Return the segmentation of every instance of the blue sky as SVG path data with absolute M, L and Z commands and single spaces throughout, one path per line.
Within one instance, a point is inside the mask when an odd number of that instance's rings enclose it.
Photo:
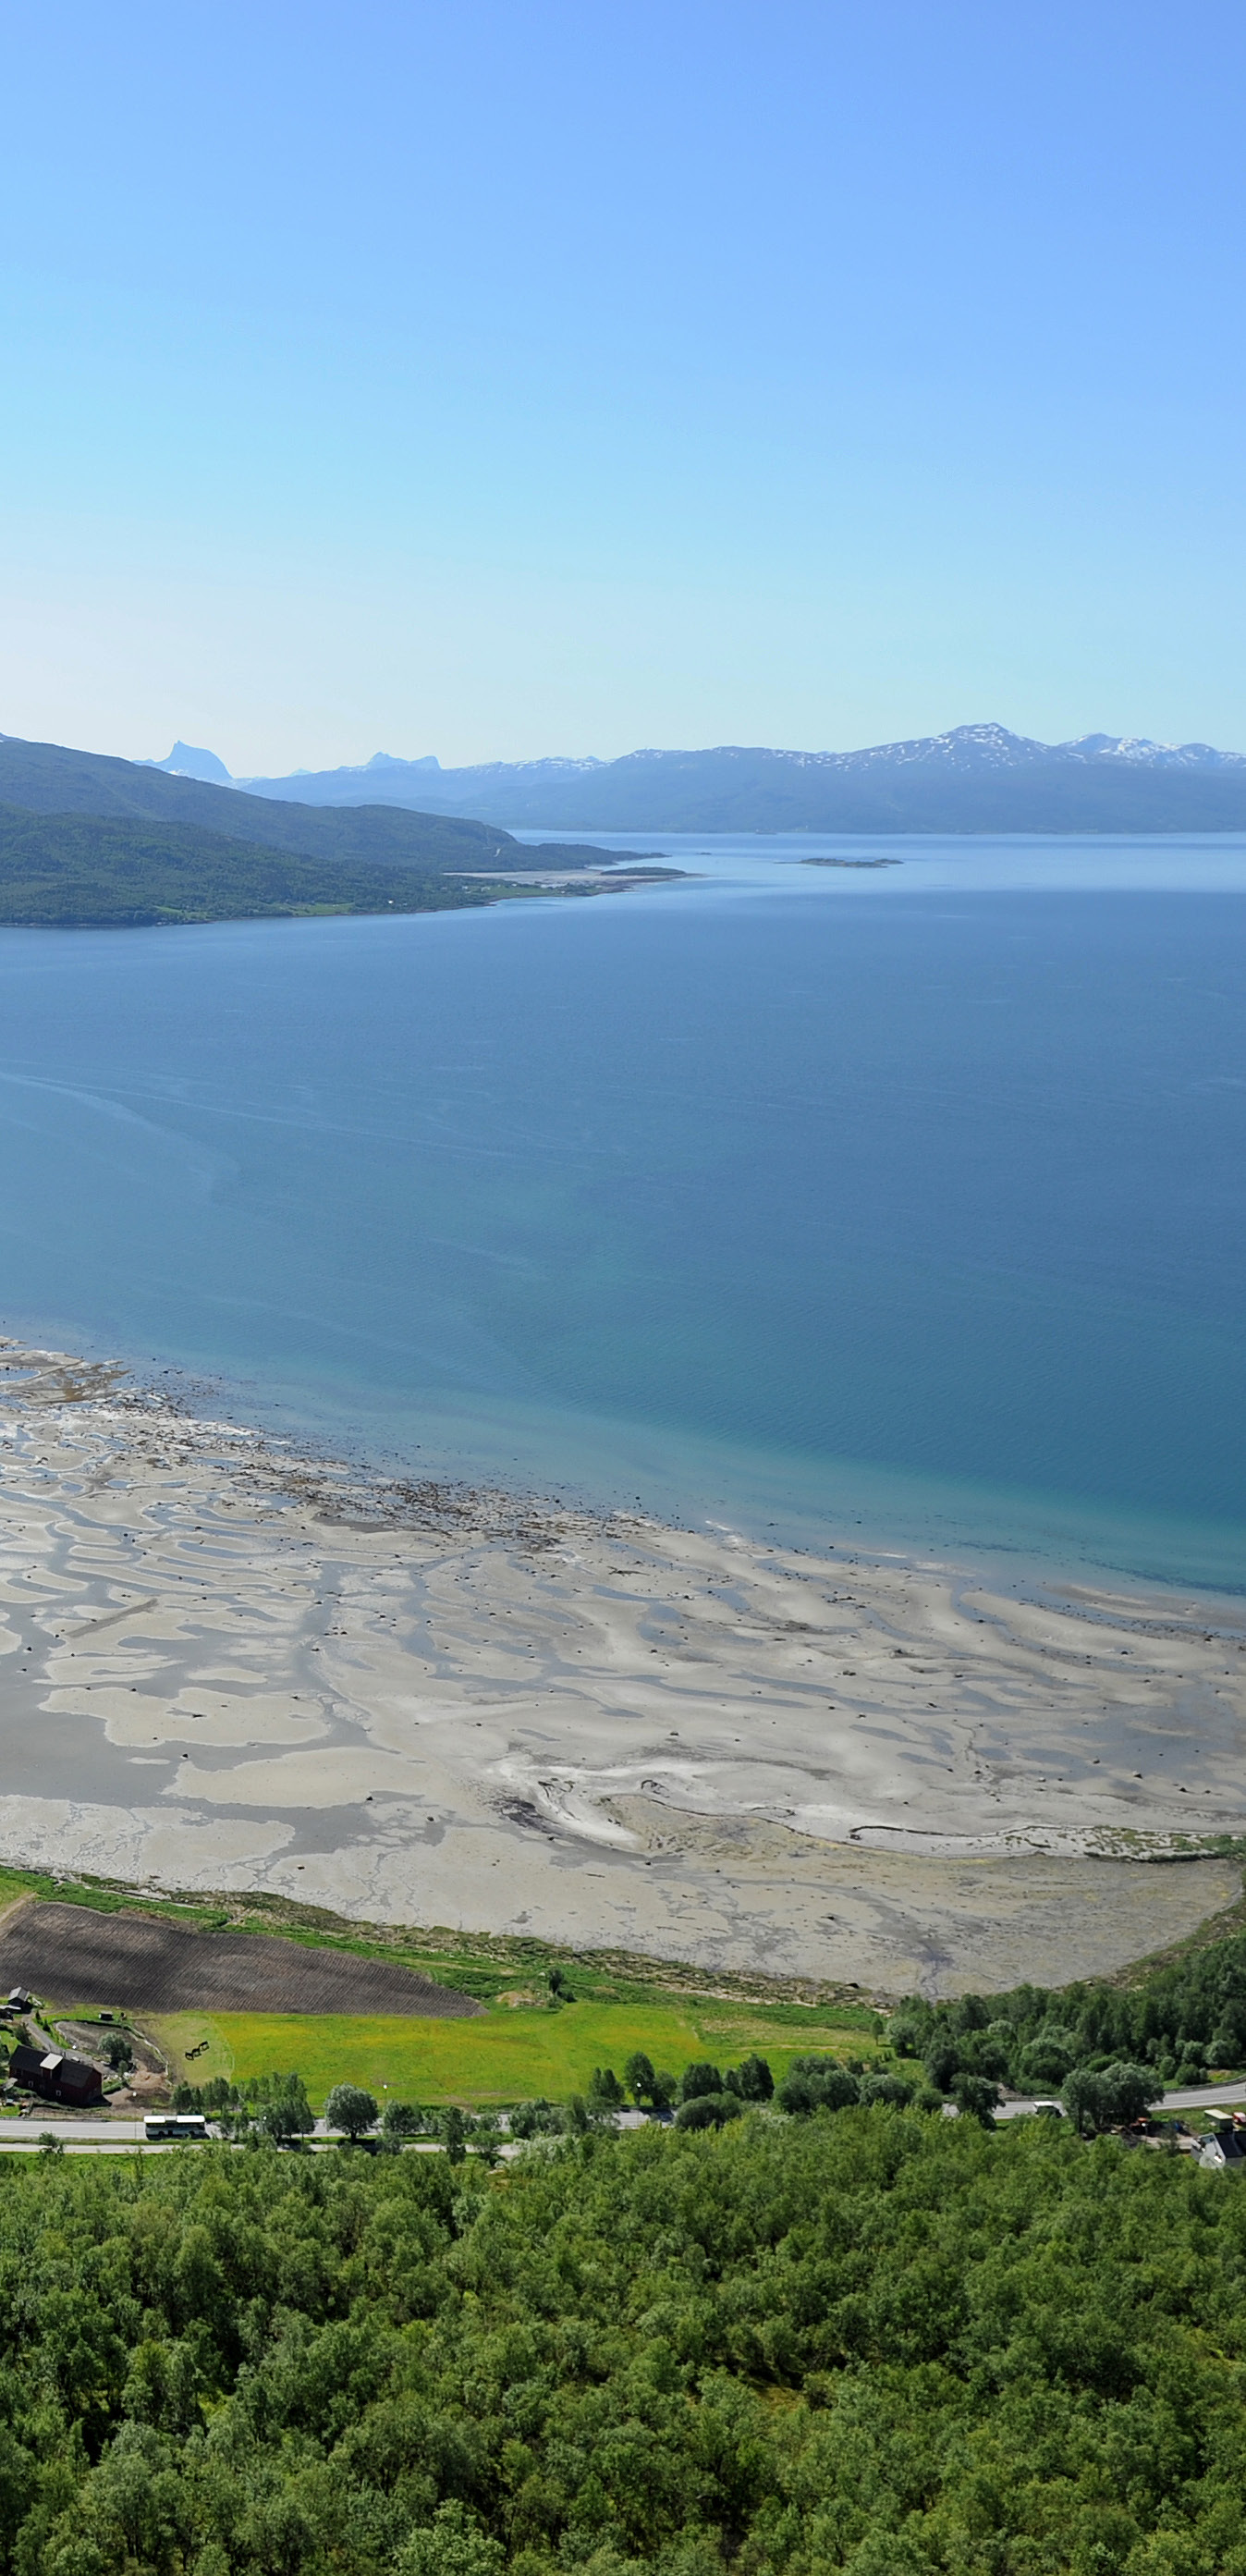
M 445 761 L 735 741 L 836 748 L 992 717 L 1052 739 L 1094 727 L 1245 746 L 1242 270 L 1246 19 L 1229 7 L 904 5 L 762 0 L 535 0 L 168 7 L 0 4 L 5 142 L 0 172 L 0 730 L 162 755 L 175 735 L 214 746 L 237 773 L 433 750 Z

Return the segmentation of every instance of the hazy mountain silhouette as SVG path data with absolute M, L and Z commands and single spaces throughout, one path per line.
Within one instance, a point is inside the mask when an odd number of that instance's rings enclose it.
M 1199 744 L 1172 746 L 1096 733 L 1055 747 L 985 724 L 844 754 L 727 746 L 701 751 L 639 751 L 610 762 L 557 758 L 444 770 L 428 756 L 415 763 L 380 754 L 365 766 L 244 781 L 252 797 L 314 805 L 388 804 L 466 815 L 516 828 L 605 831 L 1012 832 L 1174 832 L 1246 830 L 1246 758 Z

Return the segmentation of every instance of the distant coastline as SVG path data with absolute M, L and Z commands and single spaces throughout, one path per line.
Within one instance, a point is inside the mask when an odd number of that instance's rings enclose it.
M 0 808 L 0 928 L 127 929 L 195 926 L 215 922 L 416 914 L 476 908 L 504 901 L 567 896 L 588 897 L 672 881 L 685 872 L 642 862 L 591 865 L 572 856 L 564 868 L 458 869 L 422 874 L 411 868 L 328 861 L 281 853 L 188 825 L 139 825 L 86 816 L 32 816 Z M 515 843 L 516 862 L 528 855 Z
M 248 796 L 226 785 L 59 746 L 0 737 L 0 927 L 149 927 L 226 920 L 443 911 L 568 892 L 595 893 L 677 874 L 631 850 L 614 853 L 574 842 L 532 851 L 490 822 L 382 808 L 332 812 Z

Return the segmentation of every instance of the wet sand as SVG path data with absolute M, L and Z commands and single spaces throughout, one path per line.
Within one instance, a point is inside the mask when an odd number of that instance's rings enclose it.
M 821 1556 L 480 1491 L 374 1483 L 127 1387 L 119 1374 L 9 1345 L 0 1350 L 0 1855 L 185 1889 L 268 1888 L 360 1918 L 531 1934 L 718 1965 L 941 1991 L 1099 1972 L 1176 1938 L 1238 1895 L 1241 1871 L 1220 1858 L 1141 1866 L 1138 1856 L 1246 1830 L 1246 1604 L 1187 1593 L 1004 1587 L 981 1571 L 831 1547 Z

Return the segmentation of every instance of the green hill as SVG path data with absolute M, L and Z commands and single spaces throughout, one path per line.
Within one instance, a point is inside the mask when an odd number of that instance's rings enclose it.
M 131 926 L 328 913 L 414 912 L 475 905 L 496 899 L 488 882 L 466 883 L 448 872 L 418 873 L 412 861 L 396 865 L 286 853 L 187 823 L 110 819 L 84 814 L 39 814 L 0 805 L 0 924 L 11 926 Z
M 389 806 L 338 808 L 269 799 L 103 755 L 0 736 L 0 804 L 63 820 L 77 814 L 162 826 L 188 826 L 244 844 L 330 861 L 413 869 L 428 877 L 444 872 L 523 868 L 555 859 L 560 869 L 599 863 L 600 849 L 579 847 L 534 851 L 492 823 Z

